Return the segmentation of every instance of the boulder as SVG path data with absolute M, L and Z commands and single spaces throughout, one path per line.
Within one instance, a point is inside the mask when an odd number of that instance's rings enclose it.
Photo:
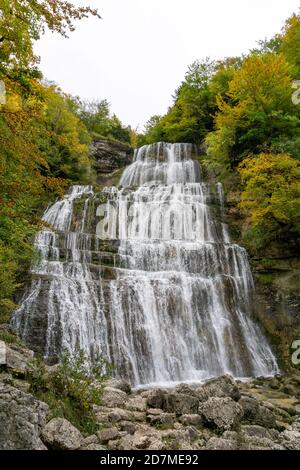
M 243 397 L 238 401 L 243 410 L 244 414 L 243 422 L 244 421 L 251 424 L 255 424 L 267 428 L 276 428 L 276 417 L 274 413 L 270 409 L 263 405 L 260 405 L 256 399 L 248 397 Z
M 0 382 L 0 450 L 46 450 L 45 446 L 39 437 L 41 430 L 46 423 L 49 408 L 47 404 L 35 399 L 31 394 L 26 393 L 7 384 Z
M 264 438 L 270 439 L 271 437 L 270 432 L 265 428 L 261 426 L 257 425 L 243 425 L 242 427 L 241 425 L 241 430 L 245 436 L 251 437 Z
M 175 413 L 176 415 L 191 414 L 197 413 L 199 404 L 198 398 L 189 395 L 178 393 L 168 393 L 164 395 L 163 406 L 163 410 L 169 412 Z
M 147 421 L 150 422 L 151 425 L 166 425 L 170 426 L 174 424 L 176 417 L 174 413 L 169 413 L 161 412 L 163 413 L 153 415 L 149 414 L 147 416 Z
M 136 428 L 135 424 L 130 421 L 121 421 L 120 423 L 119 421 L 119 426 L 122 431 L 126 431 L 126 433 L 130 434 L 134 434 L 136 429 Z
M 180 416 L 179 420 L 182 424 L 186 426 L 190 425 L 195 426 L 200 426 L 203 424 L 202 417 L 198 414 L 185 414 Z
M 229 397 L 225 398 L 214 397 L 210 398 L 201 405 L 199 409 L 202 415 L 205 422 L 210 426 L 216 428 L 220 431 L 231 430 L 229 429 L 235 428 L 242 418 L 243 416 L 243 410 L 241 406 L 230 398 Z
M 108 387 L 121 390 L 122 391 L 128 394 L 132 393 L 131 392 L 131 388 L 130 384 L 126 381 L 122 379 L 113 379 L 115 378 L 108 380 L 105 385 Z
M 165 391 L 160 389 L 155 389 L 148 392 L 147 390 L 147 405 L 152 408 L 162 408 L 164 401 L 164 399 Z
M 147 399 L 140 396 L 134 396 L 136 397 L 129 398 L 126 403 L 125 406 L 125 408 L 131 411 L 135 411 L 142 412 L 146 411 L 147 405 Z
M 47 446 L 49 448 L 55 450 L 72 450 L 79 449 L 83 441 L 83 437 L 78 429 L 73 426 L 69 421 L 63 418 L 54 418 L 49 421 L 43 429 L 41 436 L 43 441 Z
M 300 450 L 300 431 L 296 430 L 294 430 L 290 427 L 289 429 L 282 432 L 280 436 L 280 441 L 284 448 L 290 450 Z
M 211 397 L 229 397 L 236 401 L 240 399 L 241 395 L 238 387 L 233 378 L 229 375 L 224 375 L 219 377 L 211 379 L 201 386 L 196 389 L 197 395 L 202 403 Z
M 127 395 L 124 391 L 110 387 L 105 387 L 103 392 L 102 401 L 102 405 L 111 408 L 120 407 L 124 406 L 127 399 Z
M 235 450 L 237 449 L 237 445 L 236 441 L 231 441 L 233 440 L 226 439 L 219 437 L 211 437 L 207 442 L 205 448 L 205 449 L 210 450 Z
M 116 427 L 112 427 L 110 428 L 104 429 L 98 432 L 97 435 L 99 440 L 101 444 L 104 444 L 111 440 L 114 440 L 119 438 L 120 436 L 118 429 Z
M 12 370 L 13 373 L 21 377 L 24 377 L 29 364 L 32 360 L 34 356 L 34 352 L 28 349 L 22 348 L 18 346 L 14 345 L 9 345 L 1 341 L 2 345 L 2 353 L 0 349 L 2 357 L 2 364 L 5 365 L 8 370 Z

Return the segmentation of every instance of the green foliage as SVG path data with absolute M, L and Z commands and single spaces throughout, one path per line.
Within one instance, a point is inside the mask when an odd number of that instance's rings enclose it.
M 30 392 L 48 404 L 51 410 L 52 417 L 62 417 L 69 420 L 72 424 L 86 434 L 93 434 L 98 428 L 93 411 L 93 405 L 100 405 L 103 392 L 104 383 L 109 377 L 110 367 L 106 360 L 99 356 L 95 357 L 92 361 L 87 359 L 82 350 L 77 352 L 74 357 L 64 354 L 61 358 L 61 363 L 54 367 L 52 371 L 47 371 L 45 364 L 40 358 L 35 359 L 28 370 L 26 379 L 30 384 Z
M 184 142 L 200 143 L 204 137 L 213 127 L 213 114 L 216 108 L 213 92 L 209 89 L 209 82 L 214 70 L 215 64 L 208 59 L 202 61 L 196 61 L 190 66 L 183 82 L 175 94 L 174 100 L 174 104 L 165 116 L 153 116 L 148 122 L 146 126 L 146 143 L 152 143 L 157 141 Z
M 291 248 L 297 249 L 300 239 L 300 163 L 286 154 L 272 154 L 262 153 L 255 156 L 250 156 L 244 160 L 239 166 L 239 171 L 244 188 L 242 193 L 240 206 L 241 210 L 246 212 L 251 218 L 251 239 L 257 248 L 261 248 L 271 241 L 288 240 Z
M 77 113 L 84 124 L 93 137 L 100 137 L 120 141 L 126 143 L 130 143 L 131 137 L 131 128 L 123 126 L 121 122 L 115 114 L 111 115 L 110 112 L 110 106 L 107 100 L 98 100 L 82 102 L 78 99 L 77 104 Z
M 38 40 L 45 30 L 46 26 L 50 31 L 66 36 L 68 31 L 74 31 L 73 20 L 79 20 L 90 15 L 99 16 L 96 10 L 86 7 L 76 7 L 71 2 L 64 0 L 0 0 L 0 75 L 15 81 L 25 88 L 31 88 L 31 79 L 41 76 L 37 66 L 39 59 L 34 53 L 33 48 L 34 41 Z

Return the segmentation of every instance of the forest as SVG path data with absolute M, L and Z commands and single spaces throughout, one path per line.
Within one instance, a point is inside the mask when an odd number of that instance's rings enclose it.
M 0 300 L 1 322 L 7 321 L 15 305 L 15 293 L 24 281 L 30 264 L 36 255 L 32 246 L 33 235 L 42 227 L 41 216 L 46 205 L 58 196 L 72 183 L 94 183 L 93 161 L 88 150 L 92 140 L 96 137 L 123 142 L 134 147 L 160 141 L 193 143 L 206 151 L 202 162 L 208 172 L 217 176 L 225 185 L 225 190 L 237 186 L 241 194 L 239 208 L 247 221 L 242 240 L 252 255 L 262 251 L 272 242 L 287 244 L 294 253 L 299 245 L 300 231 L 300 169 L 299 165 L 300 145 L 300 14 L 296 13 L 287 19 L 282 30 L 272 38 L 258 41 L 256 48 L 240 57 L 228 57 L 215 61 L 208 58 L 197 60 L 189 66 L 186 75 L 174 94 L 173 103 L 164 116 L 151 116 L 142 134 L 123 124 L 111 111 L 109 102 L 104 99 L 87 102 L 76 96 L 70 96 L 53 83 L 49 83 L 39 70 L 39 59 L 34 52 L 34 44 L 47 29 L 65 36 L 74 30 L 74 23 L 91 15 L 99 17 L 99 12 L 88 7 L 78 8 L 66 1 L 16 0 L 0 0 L 0 79 L 7 93 L 0 105 Z

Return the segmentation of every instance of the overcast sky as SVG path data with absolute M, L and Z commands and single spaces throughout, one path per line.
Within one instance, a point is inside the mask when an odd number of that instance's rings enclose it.
M 66 92 L 88 99 L 96 98 L 109 100 L 112 109 L 124 123 L 142 127 L 152 114 L 165 114 L 172 101 L 172 94 L 184 77 L 188 65 L 195 60 L 209 56 L 215 59 L 238 55 L 254 47 L 257 40 L 269 37 L 280 31 L 286 18 L 298 10 L 300 4 L 299 0 L 93 0 L 73 0 L 73 3 L 98 7 L 102 19 L 89 18 L 77 24 L 76 32 L 70 34 L 69 39 L 64 39 L 55 34 L 47 33 L 36 45 L 36 51 L 41 57 L 41 68 L 46 78 L 59 84 Z

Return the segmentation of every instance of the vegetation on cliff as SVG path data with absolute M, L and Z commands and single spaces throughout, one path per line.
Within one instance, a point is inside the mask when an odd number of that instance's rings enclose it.
M 286 22 L 282 32 L 270 40 L 260 41 L 257 49 L 241 57 L 233 57 L 220 61 L 213 62 L 207 59 L 193 63 L 189 68 L 184 80 L 175 93 L 174 102 L 165 116 L 153 116 L 147 124 L 145 134 L 138 136 L 138 141 L 142 143 L 150 143 L 161 140 L 176 142 L 193 142 L 200 145 L 204 140 L 208 147 L 208 157 L 204 162 L 209 170 L 225 183 L 227 190 L 233 189 L 242 192 L 240 206 L 247 222 L 243 241 L 252 254 L 256 254 L 274 241 L 283 242 L 296 249 L 300 239 L 300 196 L 299 173 L 300 138 L 300 104 L 297 99 L 297 81 L 300 77 L 300 14 L 294 14 Z
M 33 256 L 32 237 L 41 225 L 41 212 L 49 200 L 61 195 L 70 182 L 83 183 L 93 180 L 92 160 L 89 153 L 89 146 L 95 133 L 109 138 L 130 141 L 129 129 L 124 127 L 115 115 L 111 116 L 108 103 L 104 101 L 87 106 L 78 99 L 67 95 L 55 85 L 44 81 L 38 67 L 39 58 L 34 53 L 33 44 L 47 28 L 64 36 L 70 31 L 74 31 L 74 22 L 90 15 L 99 16 L 97 11 L 88 7 L 78 8 L 66 1 L 16 0 L 0 0 L 0 81 L 5 84 L 6 100 L 2 98 L 0 108 L 0 319 L 5 322 L 14 306 L 13 296 L 16 289 L 23 280 Z

